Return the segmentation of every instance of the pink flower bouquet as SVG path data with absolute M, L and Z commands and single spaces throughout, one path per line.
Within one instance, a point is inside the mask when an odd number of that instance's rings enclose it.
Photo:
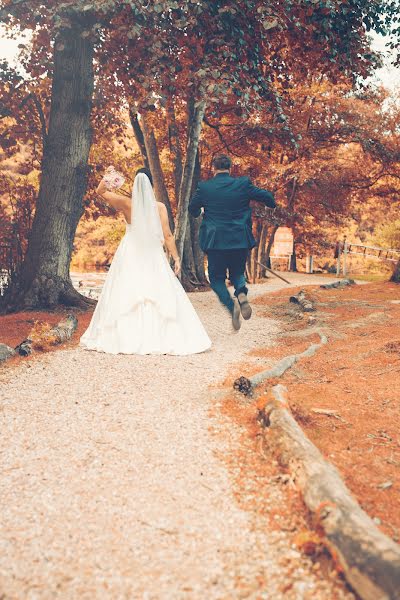
M 120 188 L 124 184 L 125 180 L 124 176 L 120 173 L 112 166 L 108 167 L 104 176 L 103 180 L 108 190 L 114 190 Z

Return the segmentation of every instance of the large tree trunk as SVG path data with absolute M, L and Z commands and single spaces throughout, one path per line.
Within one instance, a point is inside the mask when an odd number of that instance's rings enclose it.
M 195 104 L 193 117 L 190 124 L 185 163 L 183 171 L 181 186 L 179 196 L 179 202 L 176 221 L 176 230 L 175 235 L 178 252 L 181 259 L 183 255 L 186 230 L 188 219 L 188 206 L 192 187 L 192 183 L 202 124 L 206 106 L 205 101 L 200 101 Z
M 142 114 L 141 122 L 145 145 L 150 169 L 153 179 L 154 190 L 157 200 L 165 205 L 167 209 L 171 231 L 174 231 L 174 222 L 171 205 L 160 160 L 158 148 L 153 128 L 148 124 L 146 116 Z
M 400 260 L 399 260 L 396 265 L 392 275 L 390 281 L 397 283 L 400 283 Z
M 87 164 L 91 141 L 90 118 L 94 78 L 92 65 L 94 44 L 89 37 L 83 38 L 77 25 L 59 34 L 54 45 L 54 66 L 48 134 L 43 153 L 41 183 L 26 255 L 18 278 L 12 285 L 6 301 L 8 309 L 23 307 L 53 307 L 59 303 L 84 306 L 93 302 L 74 291 L 70 277 L 69 270 L 76 228 L 83 211 L 82 200 L 87 184 Z

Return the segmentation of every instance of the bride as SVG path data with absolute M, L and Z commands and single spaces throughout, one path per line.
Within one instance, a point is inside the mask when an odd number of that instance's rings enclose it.
M 96 190 L 110 205 L 123 213 L 126 223 L 126 232 L 115 254 L 101 294 L 89 326 L 79 342 L 84 348 L 114 354 L 161 354 L 184 355 L 202 352 L 210 348 L 211 342 L 177 277 L 181 268 L 175 241 L 170 229 L 165 205 L 155 200 L 149 170 L 139 168 L 134 181 L 132 199 L 113 191 L 108 191 L 103 178 Z M 163 249 L 164 243 L 174 260 L 175 276 Z

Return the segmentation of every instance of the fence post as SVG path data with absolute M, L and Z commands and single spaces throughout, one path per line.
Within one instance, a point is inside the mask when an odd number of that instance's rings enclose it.
M 313 255 L 306 255 L 306 273 L 308 274 L 312 274 L 313 272 Z
M 337 261 L 336 276 L 339 277 L 340 277 L 341 262 L 341 244 L 339 241 L 337 244 Z

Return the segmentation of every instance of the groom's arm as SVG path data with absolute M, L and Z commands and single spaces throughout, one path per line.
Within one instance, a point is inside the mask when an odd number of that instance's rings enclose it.
M 264 203 L 267 206 L 271 208 L 276 208 L 276 203 L 273 194 L 267 190 L 262 189 L 254 186 L 249 177 L 248 182 L 248 190 L 249 198 L 252 200 Z
M 199 217 L 201 213 L 201 209 L 203 206 L 202 192 L 201 191 L 200 186 L 199 184 L 193 196 L 190 201 L 188 209 L 190 215 L 194 217 Z

